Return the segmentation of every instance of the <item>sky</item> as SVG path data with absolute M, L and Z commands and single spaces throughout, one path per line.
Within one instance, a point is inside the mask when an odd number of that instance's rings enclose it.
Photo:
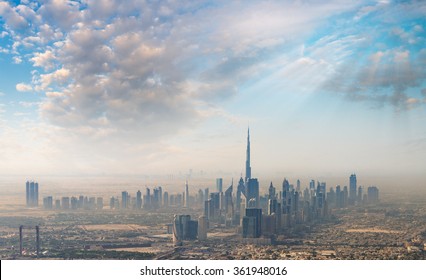
M 352 173 L 378 178 L 392 178 L 423 187 L 426 176 L 426 1 L 187 1 L 93 0 L 71 1 L 0 1 L 0 175 L 71 175 L 110 174 L 124 175 L 153 174 L 186 174 L 190 170 L 214 176 L 237 176 L 244 171 L 247 129 L 250 125 L 252 174 L 256 177 L 348 176 Z

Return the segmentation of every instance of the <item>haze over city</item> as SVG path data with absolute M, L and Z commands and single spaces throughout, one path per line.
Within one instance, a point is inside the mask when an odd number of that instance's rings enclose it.
M 425 25 L 426 3 L 419 1 L 259 1 L 203 1 L 195 3 L 191 1 L 106 1 L 0 1 L 0 174 L 33 177 L 52 175 L 160 175 L 204 172 L 213 178 L 218 174 L 228 179 L 238 177 L 244 170 L 245 133 L 249 124 L 251 129 L 253 175 L 265 180 L 288 177 L 307 181 L 311 178 L 334 178 L 344 185 L 352 171 L 367 179 L 366 185 L 422 187 L 425 180 L 426 152 L 426 72 Z

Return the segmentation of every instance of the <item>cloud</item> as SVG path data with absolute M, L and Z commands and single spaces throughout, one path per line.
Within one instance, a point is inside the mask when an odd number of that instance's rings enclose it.
M 22 58 L 19 56 L 14 56 L 13 59 L 13 63 L 16 64 L 21 64 L 22 62 Z
M 16 90 L 21 92 L 32 91 L 33 89 L 33 87 L 31 85 L 23 83 L 18 83 L 16 86 Z
M 40 80 L 38 81 L 39 85 L 36 86 L 36 90 L 47 90 L 52 83 L 57 83 L 55 84 L 61 85 L 65 84 L 70 76 L 70 72 L 67 68 L 62 68 L 48 74 L 41 74 L 40 76 Z
M 47 1 L 32 6 L 24 3 L 8 9 L 33 24 L 26 32 L 14 31 L 14 51 L 34 49 L 30 59 L 34 67 L 41 67 L 40 71 L 33 72 L 32 87 L 38 91 L 44 91 L 46 97 L 40 106 L 40 113 L 47 121 L 62 127 L 72 127 L 78 134 L 90 127 L 94 130 L 107 130 L 112 132 L 140 134 L 152 139 L 173 133 L 187 126 L 197 124 L 205 118 L 210 103 L 228 99 L 237 94 L 239 86 L 253 78 L 262 67 L 262 61 L 269 55 L 298 44 L 321 22 L 331 15 L 352 9 L 353 5 L 341 0 L 307 5 L 292 3 L 271 2 L 263 4 L 250 2 L 244 4 L 223 2 L 212 5 L 208 3 L 195 3 L 191 1 L 147 3 L 136 1 L 119 1 L 105 0 L 80 2 L 72 1 Z
M 393 107 L 396 111 L 413 109 L 425 104 L 419 93 L 426 80 L 426 65 L 425 52 L 422 48 L 424 37 L 419 35 L 423 30 L 421 21 L 424 16 L 421 11 L 426 11 L 426 5 L 421 2 L 412 1 L 390 5 L 380 3 L 373 7 L 368 6 L 359 10 L 364 13 L 354 27 L 362 41 L 355 41 L 343 46 L 342 50 L 346 50 L 333 66 L 331 75 L 322 83 L 321 90 L 336 94 L 352 101 L 369 103 L 376 108 L 387 106 Z M 322 47 L 335 54 L 334 49 L 329 48 L 333 42 L 339 41 L 334 37 L 331 41 L 318 42 L 317 49 Z M 360 20 L 368 14 L 368 25 Z M 342 32 L 353 32 L 353 29 L 342 29 Z M 401 15 L 401 9 L 407 12 Z
M 51 50 L 46 50 L 45 52 L 41 53 L 38 52 L 34 54 L 33 58 L 31 58 L 31 62 L 32 61 L 34 66 L 43 68 L 46 70 L 50 69 L 54 67 L 54 62 L 56 58 L 54 54 Z
M 30 61 L 35 69 L 31 82 L 15 85 L 18 91 L 36 91 L 43 97 L 36 105 L 49 136 L 70 149 L 79 147 L 98 160 L 107 158 L 103 154 L 110 154 L 112 159 L 126 158 L 114 149 L 118 147 L 129 150 L 125 155 L 131 157 L 132 145 L 143 145 L 142 150 L 167 146 L 162 141 L 200 124 L 207 119 L 218 116 L 231 124 L 240 123 L 244 116 L 234 116 L 231 109 L 226 110 L 220 106 L 243 92 L 248 86 L 256 82 L 259 87 L 259 95 L 263 94 L 265 84 L 281 94 L 328 91 L 348 99 L 407 109 L 422 106 L 424 100 L 419 96 L 414 96 L 410 90 L 420 86 L 424 78 L 422 58 L 414 48 L 421 45 L 424 29 L 421 22 L 400 26 L 388 25 L 385 31 L 381 29 L 390 9 L 385 3 L 375 5 L 342 1 L 271 1 L 260 3 L 256 1 L 233 2 L 225 1 L 156 1 L 152 2 L 138 1 L 89 0 L 85 1 L 61 1 L 23 2 L 15 7 L 2 1 L 1 15 L 5 15 L 7 38 L 14 40 L 8 51 L 12 56 Z M 365 25 L 364 19 L 374 21 L 382 20 L 376 29 Z M 384 35 L 397 46 L 374 40 Z
M 24 17 L 22 16 L 13 8 L 7 2 L 1 1 L 0 4 L 0 16 L 4 18 L 7 25 L 9 27 L 14 30 L 22 30 L 28 26 L 28 24 Z

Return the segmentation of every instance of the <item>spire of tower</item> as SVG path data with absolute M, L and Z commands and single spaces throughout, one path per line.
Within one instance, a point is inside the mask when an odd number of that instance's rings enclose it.
M 247 182 L 251 177 L 251 173 L 250 156 L 250 133 L 249 128 L 248 126 L 247 143 L 246 160 L 246 171 L 245 178 Z

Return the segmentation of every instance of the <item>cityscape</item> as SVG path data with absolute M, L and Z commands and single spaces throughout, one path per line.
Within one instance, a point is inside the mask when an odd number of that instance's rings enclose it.
M 426 1 L 410 0 L 270 0 L 266 1 L 158 0 L 0 0 L 0 260 L 425 260 L 426 249 Z
M 181 193 L 171 193 L 160 186 L 145 189 L 144 194 L 139 190 L 133 195 L 126 190 L 104 202 L 104 197 L 78 195 L 55 197 L 49 195 L 42 198 L 43 204 L 39 206 L 39 182 L 27 181 L 25 185 L 25 206 L 27 210 L 37 212 L 25 225 L 17 225 L 20 219 L 13 222 L 16 226 L 3 226 L 1 240 L 3 247 L 1 254 L 2 259 L 185 259 L 425 259 L 426 233 L 423 208 L 403 208 L 393 209 L 391 204 L 382 201 L 377 186 L 364 187 L 358 184 L 356 174 L 351 174 L 345 186 L 327 187 L 326 182 L 312 180 L 304 187 L 299 179 L 293 185 L 285 177 L 281 186 L 276 188 L 271 181 L 266 193 L 260 193 L 258 178 L 252 177 L 250 149 L 250 130 L 247 134 L 245 176 L 238 180 L 234 189 L 233 178 L 227 188 L 222 178 L 217 178 L 214 187 L 200 189 L 190 192 L 188 179 Z

